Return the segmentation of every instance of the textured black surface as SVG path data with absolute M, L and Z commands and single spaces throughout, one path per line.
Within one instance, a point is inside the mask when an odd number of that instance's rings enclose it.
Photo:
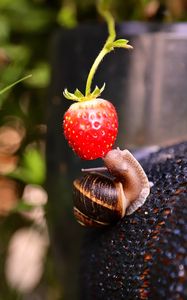
M 82 249 L 82 262 L 80 275 L 81 285 L 81 300 L 104 299 L 102 300 L 137 299 L 166 299 L 170 300 L 181 299 L 187 299 L 187 143 L 181 143 L 181 144 L 162 149 L 158 152 L 153 154 L 147 159 L 141 162 L 149 178 L 155 184 L 151 189 L 151 193 L 143 207 L 133 214 L 124 218 L 114 226 L 106 229 L 88 230 L 84 242 Z

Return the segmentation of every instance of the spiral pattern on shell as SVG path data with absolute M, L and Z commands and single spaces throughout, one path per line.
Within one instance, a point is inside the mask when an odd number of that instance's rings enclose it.
M 120 191 L 120 183 L 107 177 L 103 175 L 90 173 L 84 176 L 80 179 L 76 179 L 74 182 L 74 214 L 78 222 L 83 225 L 90 226 L 101 226 L 108 225 L 114 223 L 120 219 L 124 215 L 123 200 L 123 192 Z

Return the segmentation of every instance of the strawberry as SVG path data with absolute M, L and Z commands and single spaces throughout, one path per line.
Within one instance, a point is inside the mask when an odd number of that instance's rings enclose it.
M 97 85 L 93 91 L 92 91 L 91 87 L 94 75 L 99 65 L 105 56 L 116 48 L 132 49 L 132 46 L 128 44 L 128 40 L 124 39 L 116 39 L 115 24 L 113 17 L 110 12 L 105 6 L 101 0 L 98 8 L 100 13 L 106 21 L 108 26 L 109 35 L 103 47 L 94 62 L 89 72 L 86 83 L 85 94 L 77 89 L 72 93 L 65 89 L 63 93 L 64 97 L 70 100 L 77 101 L 79 102 L 72 104 L 65 114 L 63 124 L 64 134 L 69 144 L 77 154 L 79 156 L 83 159 L 92 160 L 100 157 L 104 157 L 114 144 L 117 135 L 118 127 L 118 120 L 116 111 L 113 105 L 109 101 L 99 98 L 98 99 L 105 87 L 105 83 L 100 89 Z
M 100 157 L 104 157 L 106 154 L 112 147 L 116 139 L 118 128 L 118 120 L 116 111 L 113 105 L 109 101 L 99 98 L 75 103 L 71 105 L 65 114 L 63 124 L 64 134 L 69 144 L 81 159 L 92 160 Z

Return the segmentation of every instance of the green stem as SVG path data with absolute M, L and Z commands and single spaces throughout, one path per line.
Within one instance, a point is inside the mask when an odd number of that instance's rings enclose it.
M 102 14 L 103 18 L 105 18 L 106 22 L 107 22 L 109 35 L 107 39 L 106 43 L 112 43 L 115 39 L 116 38 L 115 23 L 113 16 L 111 15 L 109 11 L 103 11 L 99 12 Z
M 33 75 L 28 75 L 24 77 L 13 83 L 1 90 L 0 91 L 0 95 L 4 93 L 5 92 L 10 89 L 18 83 L 23 81 L 31 77 Z
M 105 56 L 107 54 L 114 50 L 114 48 L 119 48 L 132 49 L 132 46 L 128 45 L 128 40 L 124 39 L 121 39 L 115 40 L 116 36 L 115 26 L 115 22 L 113 17 L 109 10 L 106 7 L 107 2 L 108 4 L 108 0 L 99 0 L 99 5 L 98 10 L 101 15 L 105 20 L 107 24 L 108 28 L 108 37 L 102 49 L 99 54 L 96 58 L 90 70 L 87 78 L 85 91 L 85 95 L 83 95 L 77 88 L 74 93 L 70 93 L 66 88 L 63 93 L 63 94 L 65 98 L 75 101 L 85 101 L 93 99 L 98 98 L 104 89 L 105 85 L 105 84 L 100 88 L 99 89 L 97 85 L 95 88 L 92 93 L 91 90 L 92 82 L 97 69 L 99 65 Z
M 93 78 L 100 63 L 104 57 L 108 52 L 108 50 L 104 48 L 103 48 L 95 60 L 94 63 L 91 68 L 88 76 L 86 85 L 85 96 L 88 96 L 89 95 L 91 91 L 91 87 L 93 79 Z
M 108 26 L 109 36 L 106 41 L 102 49 L 99 54 L 96 58 L 89 72 L 86 84 L 85 96 L 87 96 L 89 95 L 91 91 L 91 87 L 93 79 L 94 76 L 99 65 L 103 59 L 105 55 L 112 51 L 113 49 L 110 44 L 113 43 L 116 37 L 115 27 L 115 23 L 114 19 L 110 13 L 109 11 L 102 11 L 102 9 L 99 9 L 100 14 L 101 14 L 106 21 Z

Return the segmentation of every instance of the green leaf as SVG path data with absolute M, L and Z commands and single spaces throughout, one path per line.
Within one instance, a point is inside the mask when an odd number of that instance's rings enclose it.
M 0 96 L 2 94 L 13 87 L 14 86 L 20 82 L 21 82 L 31 77 L 33 75 L 29 74 L 31 75 L 28 75 L 24 77 L 9 85 L 1 90 L 0 91 Z
M 105 82 L 101 88 L 100 89 L 97 85 L 94 90 L 91 94 L 93 97 L 97 97 L 102 93 L 105 88 Z
M 77 88 L 74 93 L 74 95 L 78 97 L 79 98 L 85 97 L 84 96 Z
M 25 202 L 23 201 L 25 200 L 20 200 L 22 201 L 19 201 L 15 208 L 14 207 L 13 212 L 27 212 L 32 211 L 33 207 L 34 208 L 36 207 L 32 205 Z
M 29 71 L 31 72 L 33 76 L 27 81 L 27 85 L 29 85 L 31 87 L 40 88 L 44 88 L 48 86 L 50 78 L 50 69 L 48 64 L 44 62 L 41 62 L 38 64 L 31 70 Z
M 94 98 L 94 95 L 96 97 L 100 94 L 100 90 L 97 85 L 94 90 L 91 94 Z
M 69 28 L 73 28 L 77 25 L 76 12 L 76 8 L 74 4 L 72 3 L 67 3 L 69 4 L 65 4 L 60 10 L 57 16 L 57 20 L 60 25 Z
M 0 16 L 0 29 L 1 27 L 0 34 L 0 42 L 1 44 L 7 40 L 8 40 L 9 36 L 10 36 L 10 32 L 11 30 L 9 21 L 7 17 L 2 14 L 4 13 L 1 13 Z
M 115 48 L 124 48 L 131 49 L 134 48 L 130 45 L 128 45 L 128 43 L 129 41 L 125 39 L 119 39 L 115 41 L 114 41 L 111 46 L 113 46 Z
M 90 99 L 96 98 L 101 94 L 105 87 L 105 82 L 101 88 L 100 89 L 97 85 L 95 88 L 93 92 L 88 94 L 87 96 L 84 96 L 77 88 L 74 93 L 70 93 L 66 88 L 63 93 L 64 97 L 70 100 L 81 102 L 82 101 L 92 100 Z
M 50 24 L 55 20 L 55 14 L 53 10 L 45 9 L 44 9 L 38 5 L 37 4 L 38 7 L 32 5 L 32 1 L 18 0 L 20 1 L 11 1 L 11 5 L 10 3 L 8 10 L 7 7 L 4 9 L 7 13 L 9 17 L 9 20 L 11 27 L 14 31 L 19 32 L 24 32 L 28 34 L 33 33 L 37 34 L 41 34 L 41 31 L 46 31 L 47 28 L 50 28 Z
M 26 183 L 41 184 L 43 184 L 44 180 L 45 180 L 46 172 L 45 162 L 40 152 L 36 149 L 30 148 L 25 151 L 22 161 L 21 166 L 17 168 L 14 172 L 13 172 L 8 175 L 12 178 L 20 180 Z
M 9 93 L 10 95 L 11 89 L 7 88 L 13 84 L 13 85 L 18 83 L 23 73 L 25 73 L 26 65 L 27 65 L 30 58 L 31 53 L 29 48 L 27 46 L 23 45 L 17 45 L 10 44 L 3 46 L 3 48 L 11 63 L 5 67 L 1 75 L 0 92 L 0 108 L 4 103 L 8 98 Z M 3 90 L 5 85 L 5 89 L 6 93 L 3 93 L 2 88 Z M 27 81 L 23 82 L 24 86 Z
M 79 101 L 79 99 L 75 94 L 68 92 L 68 91 L 66 88 L 63 93 L 64 97 L 70 100 Z
M 104 91 L 105 87 L 105 82 L 102 87 L 100 89 L 100 93 L 102 93 Z

